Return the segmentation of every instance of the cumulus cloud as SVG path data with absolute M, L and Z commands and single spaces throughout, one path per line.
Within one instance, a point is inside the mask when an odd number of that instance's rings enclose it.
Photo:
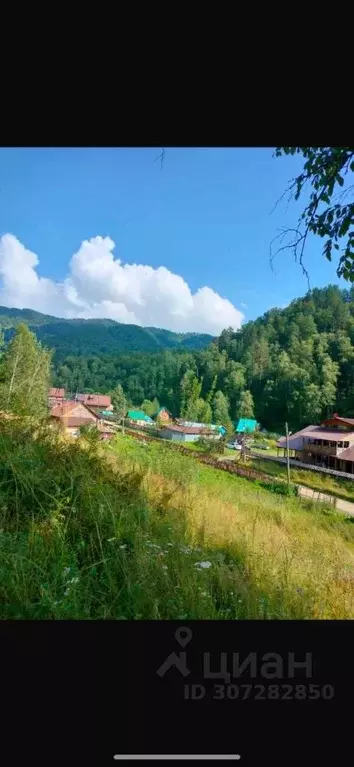
M 0 239 L 0 305 L 18 308 L 29 308 L 58 317 L 73 318 L 110 318 L 123 323 L 165 328 L 180 332 L 194 331 L 218 334 L 226 327 L 240 328 L 244 315 L 228 300 L 222 297 L 209 287 L 201 287 L 193 294 L 184 279 L 163 266 L 155 268 L 145 265 L 124 263 L 113 255 L 115 244 L 109 237 L 98 236 L 82 242 L 80 248 L 70 259 L 68 275 L 62 283 L 39 276 L 37 272 L 39 261 L 37 255 L 30 251 L 12 234 L 5 234 Z

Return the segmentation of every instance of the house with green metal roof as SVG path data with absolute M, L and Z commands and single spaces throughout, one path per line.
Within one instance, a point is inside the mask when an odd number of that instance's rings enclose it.
M 235 429 L 236 433 L 253 433 L 256 431 L 258 424 L 255 419 L 241 418 L 235 423 Z
M 140 410 L 128 410 L 127 415 L 127 419 L 138 425 L 142 425 L 153 424 L 153 421 L 151 417 L 147 415 L 144 411 Z

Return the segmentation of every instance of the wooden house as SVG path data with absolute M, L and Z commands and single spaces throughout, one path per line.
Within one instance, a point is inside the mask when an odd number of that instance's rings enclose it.
M 53 407 L 50 413 L 50 418 L 53 423 L 57 423 L 66 433 L 72 436 L 78 436 L 81 425 L 82 426 L 90 425 L 100 429 L 100 420 L 97 414 L 83 403 L 72 400 L 74 401 L 65 402 L 61 405 L 57 405 Z
M 166 407 L 162 406 L 163 407 L 160 407 L 156 414 L 157 415 L 154 415 L 155 420 L 161 423 L 168 423 L 171 421 L 172 417 L 171 413 L 170 413 Z
M 288 441 L 290 455 L 304 463 L 315 465 L 348 473 L 354 473 L 354 418 L 341 417 L 336 413 L 331 417 L 324 420 L 318 425 L 310 425 L 301 430 L 290 435 Z M 277 443 L 278 452 L 283 449 L 284 457 L 286 454 L 286 437 L 281 437 Z

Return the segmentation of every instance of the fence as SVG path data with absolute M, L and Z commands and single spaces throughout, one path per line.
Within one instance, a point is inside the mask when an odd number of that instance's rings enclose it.
M 303 468 L 312 471 L 323 473 L 345 479 L 354 480 L 354 475 L 346 472 L 341 472 L 336 470 L 330 469 L 316 465 L 301 462 L 293 459 L 289 459 L 289 464 L 295 468 Z M 285 458 L 274 456 L 263 455 L 252 453 L 251 456 L 252 458 L 260 460 L 266 460 L 286 464 L 287 459 Z
M 182 445 L 178 445 L 169 441 L 164 441 L 164 447 L 174 450 L 194 458 L 202 463 L 217 469 L 249 479 L 256 480 L 260 480 L 268 484 L 274 484 L 275 479 L 266 474 L 255 469 L 237 465 L 229 461 L 223 461 L 215 457 L 207 455 L 197 451 L 192 451 Z M 142 441 L 156 441 L 156 438 L 148 434 L 134 431 L 130 429 L 125 429 L 125 433 L 137 440 Z M 280 483 L 287 481 L 277 477 L 275 482 Z

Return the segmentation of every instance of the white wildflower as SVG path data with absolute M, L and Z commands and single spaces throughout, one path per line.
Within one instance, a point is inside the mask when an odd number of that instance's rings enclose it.
M 196 562 L 195 565 L 198 569 L 207 569 L 211 567 L 212 565 L 213 564 L 209 561 L 203 561 L 201 562 Z
M 71 568 L 69 567 L 65 567 L 63 573 L 65 575 L 67 575 L 71 570 Z
M 167 565 L 163 565 L 162 568 L 163 570 L 167 571 L 168 569 Z
M 67 596 L 69 593 L 70 589 L 68 587 L 64 592 L 64 596 Z
M 127 545 L 126 544 L 122 544 L 118 547 L 121 549 L 126 549 L 127 547 Z

